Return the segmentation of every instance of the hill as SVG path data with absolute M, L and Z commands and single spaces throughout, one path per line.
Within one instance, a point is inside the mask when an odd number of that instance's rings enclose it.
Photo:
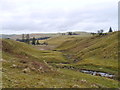
M 33 37 L 37 38 L 46 37 L 50 37 L 54 38 L 55 37 L 62 36 L 63 33 L 31 33 L 30 35 L 29 33 L 30 38 L 34 38 Z M 10 38 L 14 40 L 18 39 L 22 39 L 22 34 L 0 34 L 0 38 Z M 83 36 L 83 35 L 87 36 L 85 35 L 89 35 L 89 33 L 85 32 L 72 32 Z M 65 32 L 67 33 L 64 33 L 65 34 L 67 35 L 69 33 Z
M 41 79 L 45 73 L 46 74 L 49 76 L 49 73 L 54 75 L 55 74 L 54 70 L 55 71 L 51 66 L 46 63 L 49 62 L 52 60 L 56 62 L 65 62 L 65 61 L 60 52 L 50 51 L 41 51 L 36 49 L 32 46 L 27 44 L 15 41 L 6 39 L 3 39 L 2 42 L 2 55 L 3 61 L 2 59 L 3 71 L 3 87 L 27 87 L 27 85 L 32 85 L 28 87 L 33 87 L 34 83 L 37 83 L 38 79 L 37 81 L 34 80 L 29 82 L 29 80 L 31 80 L 35 77 L 37 77 L 39 76 Z M 42 75 L 38 75 L 41 73 L 43 73 Z M 16 86 L 16 82 L 18 83 Z M 30 79 L 31 77 L 32 79 Z M 31 76 L 28 76 L 29 75 Z M 25 80 L 27 81 L 24 81 Z
M 103 59 L 103 58 L 112 59 L 117 59 L 118 55 L 117 53 L 118 51 L 117 52 L 118 48 L 118 33 L 116 32 L 103 36 L 95 36 L 83 38 L 80 38 L 72 40 L 68 40 L 58 47 L 57 46 L 58 51 L 59 49 L 62 50 L 68 51 L 72 53 L 74 53 L 78 56 L 76 57 L 87 58 L 96 56 Z
M 51 38 L 53 39 L 45 40 L 50 44 L 45 47 L 49 47 L 49 45 L 54 45 L 58 47 L 57 48 L 52 50 L 37 50 L 39 49 L 35 48 L 39 46 L 34 46 L 12 40 L 6 39 L 2 39 L 2 61 L 3 67 L 2 71 L 3 75 L 3 88 L 54 88 L 118 88 L 118 81 L 115 79 L 91 75 L 84 73 L 78 71 L 81 69 L 100 70 L 105 72 L 115 74 L 116 76 L 117 69 L 116 71 L 117 66 L 115 66 L 117 61 L 115 55 L 111 55 L 112 59 L 111 61 L 108 56 L 105 58 L 109 60 L 110 63 L 104 64 L 106 60 L 103 59 L 103 57 L 96 54 L 96 57 L 91 57 L 95 59 L 90 59 L 91 58 L 86 52 L 86 55 L 82 57 L 82 61 L 80 58 L 81 55 L 79 50 L 81 50 L 85 55 L 86 50 L 90 51 L 85 47 L 84 46 L 78 50 L 74 49 L 79 46 L 83 44 L 82 43 L 86 43 L 88 39 L 90 39 L 94 41 L 90 43 L 96 42 L 91 38 L 95 38 L 97 43 L 98 43 L 96 37 L 97 36 L 91 37 L 93 36 L 87 36 L 83 37 L 79 36 L 70 36 L 66 35 L 66 36 Z M 108 37 L 112 38 L 117 35 L 114 33 L 104 37 Z M 83 39 L 82 42 L 79 42 L 79 44 L 75 44 L 76 40 L 80 40 Z M 66 68 L 68 67 L 73 67 L 76 69 Z M 103 39 L 103 37 L 97 37 L 99 39 Z M 90 60 L 94 61 L 92 63 L 91 61 L 92 65 L 89 60 Z M 74 61 L 75 59 L 79 59 L 75 62 Z M 90 46 L 92 49 L 92 43 Z M 54 43 L 57 42 L 57 39 L 59 43 Z M 99 69 L 101 67 L 104 69 Z M 112 66 L 109 65 L 112 64 Z M 107 68 L 110 67 L 112 68 Z
M 115 33 L 109 33 L 108 35 L 98 36 L 99 35 L 83 38 L 79 38 L 72 40 L 68 40 L 64 42 L 59 46 L 55 49 L 58 50 L 59 50 L 67 54 L 64 55 L 69 58 L 70 60 L 71 58 L 72 64 L 70 64 L 74 66 L 74 68 L 75 68 L 91 70 L 101 71 L 110 73 L 115 74 L 116 74 L 117 77 L 118 75 L 118 32 L 113 32 Z
M 60 35 L 55 33 L 49 33 L 51 34 L 47 33 L 32 33 L 34 34 L 29 34 L 30 36 L 30 38 L 37 37 L 35 38 L 48 37 L 54 37 Z M 22 39 L 22 34 L 9 34 L 11 35 L 4 34 L 0 34 L 0 38 L 9 38 L 14 40 L 18 39 Z M 25 33 L 25 35 L 26 35 L 26 34 Z

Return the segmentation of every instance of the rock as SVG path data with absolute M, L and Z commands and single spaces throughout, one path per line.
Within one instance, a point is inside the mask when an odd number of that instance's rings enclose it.
M 115 77 L 115 75 L 108 75 L 107 77 L 111 79 Z
M 80 86 L 78 85 L 73 85 L 72 88 L 80 88 Z
M 18 66 L 14 64 L 9 68 L 16 68 Z
M 33 68 L 29 68 L 33 71 L 36 71 L 36 69 L 32 67 Z
M 29 73 L 30 71 L 30 69 L 28 68 L 26 68 L 22 70 L 24 73 Z
M 81 83 L 87 83 L 87 81 L 83 79 L 82 78 Z
M 41 72 L 43 71 L 43 67 L 39 67 L 38 71 Z
M 94 72 L 91 74 L 95 76 L 97 72 Z
M 96 76 L 101 76 L 101 74 L 100 73 L 96 73 Z
M 6 60 L 2 59 L 0 59 L 0 62 L 8 62 Z
M 91 87 L 97 88 L 99 87 L 95 84 L 91 85 Z
M 39 67 L 39 70 L 42 70 L 43 67 L 41 67 L 43 66 Z

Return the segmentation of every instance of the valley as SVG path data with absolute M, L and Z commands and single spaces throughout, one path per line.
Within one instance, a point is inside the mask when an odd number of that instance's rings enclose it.
M 89 34 L 85 35 L 60 35 L 47 39 L 43 41 L 39 40 L 40 42 L 44 42 L 44 41 L 48 43 L 48 45 L 29 45 L 25 43 L 9 39 L 2 39 L 2 61 L 3 88 L 21 88 L 19 87 L 28 88 L 117 88 L 119 87 L 118 83 L 119 83 L 118 77 L 119 79 L 118 72 L 118 32 L 119 34 L 118 30 L 117 32 L 108 33 L 108 35 L 98 36 L 100 35 L 94 35 L 94 36 Z

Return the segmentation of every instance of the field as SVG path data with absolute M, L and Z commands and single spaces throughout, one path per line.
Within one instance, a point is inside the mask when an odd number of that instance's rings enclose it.
M 118 81 L 119 76 L 118 75 L 118 32 L 112 32 L 114 33 L 109 33 L 106 35 L 101 36 L 97 35 L 91 36 L 93 35 L 88 34 L 80 35 L 61 35 L 55 36 L 49 39 L 40 42 L 44 42 L 44 41 L 48 43 L 48 45 L 34 45 L 36 46 L 29 45 L 25 43 L 12 40 L 8 39 L 2 39 L 2 56 L 3 58 L 1 62 L 3 67 L 2 72 L 3 78 L 3 88 L 119 88 Z M 93 75 L 81 72 L 79 71 L 81 70 L 86 70 L 90 71 L 91 70 L 93 71 L 106 73 L 112 75 L 114 75 L 114 77 L 103 77 L 99 75 Z

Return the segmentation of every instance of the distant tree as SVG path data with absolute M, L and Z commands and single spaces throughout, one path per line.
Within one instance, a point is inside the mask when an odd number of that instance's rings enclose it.
M 36 44 L 39 45 L 40 45 L 39 40 L 37 40 Z
M 32 45 L 36 45 L 36 40 L 34 36 L 32 40 Z
M 68 35 L 72 35 L 72 32 L 68 32 Z
M 102 30 L 98 30 L 98 34 L 101 35 L 103 34 L 104 30 L 100 29 Z
M 9 39 L 11 38 L 7 38 L 5 39 Z
M 104 33 L 104 35 L 107 35 L 107 33 Z
M 65 35 L 65 33 L 62 33 L 62 35 Z
M 25 37 L 23 33 L 22 36 L 22 42 L 25 42 Z
M 27 34 L 26 37 L 26 43 L 29 44 L 30 44 L 29 34 Z
M 109 32 L 113 32 L 112 28 L 110 26 Z
M 22 42 L 22 40 L 20 39 L 16 39 L 16 41 L 18 41 Z
M 75 32 L 73 33 L 71 34 L 73 35 L 79 35 L 75 33 Z
M 91 33 L 91 35 L 95 35 L 97 33 Z

